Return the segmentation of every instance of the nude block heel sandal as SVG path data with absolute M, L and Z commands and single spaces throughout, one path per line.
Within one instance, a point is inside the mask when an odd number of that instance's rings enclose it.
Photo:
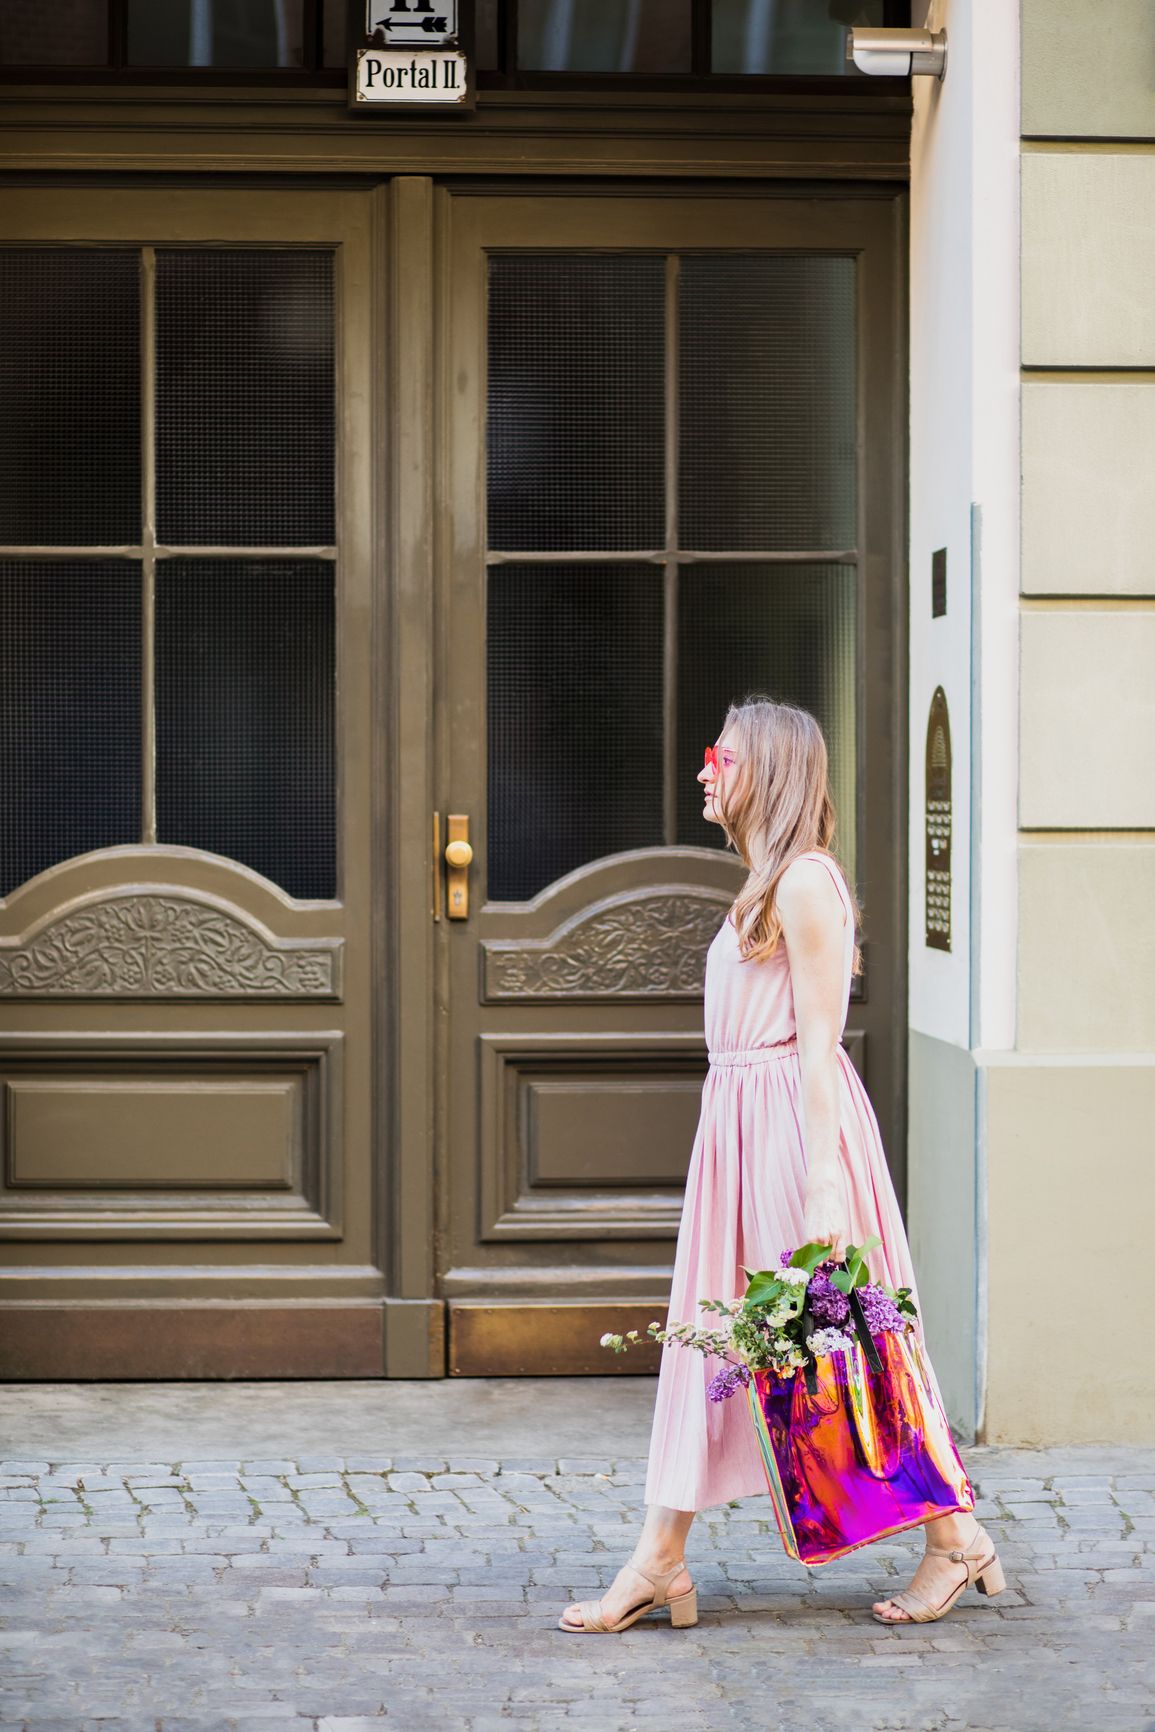
M 928 1546 L 925 1551 L 930 1555 L 942 1556 L 965 1565 L 967 1575 L 940 1606 L 932 1607 L 909 1589 L 887 1597 L 908 1614 L 907 1619 L 892 1618 L 874 1611 L 875 1620 L 888 1626 L 901 1627 L 908 1622 L 917 1623 L 939 1620 L 951 1610 L 963 1592 L 973 1584 L 981 1594 L 992 1597 L 1006 1588 L 1004 1571 L 992 1541 L 983 1528 L 976 1521 L 976 1531 L 969 1550 Z
M 669 1608 L 671 1625 L 676 1628 L 694 1627 L 698 1621 L 696 1586 L 676 1596 L 668 1596 L 668 1585 L 686 1565 L 681 1559 L 669 1570 L 655 1576 L 642 1569 L 631 1559 L 628 1566 L 649 1583 L 653 1591 L 651 1597 L 625 1613 L 615 1622 L 608 1621 L 601 1612 L 601 1601 L 580 1602 L 578 1609 L 582 1621 L 581 1626 L 559 1619 L 558 1628 L 569 1633 L 619 1633 L 650 1612 L 665 1606 Z

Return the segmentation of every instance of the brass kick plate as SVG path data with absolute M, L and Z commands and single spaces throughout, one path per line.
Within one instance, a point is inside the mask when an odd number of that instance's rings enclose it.
M 520 1302 L 449 1301 L 448 1309 L 449 1341 L 448 1370 L 450 1376 L 507 1376 L 652 1375 L 658 1371 L 661 1350 L 658 1344 L 645 1340 L 635 1349 L 619 1355 L 599 1346 L 601 1334 L 637 1329 L 642 1337 L 650 1320 L 665 1322 L 669 1299 L 657 1298 L 650 1301 Z

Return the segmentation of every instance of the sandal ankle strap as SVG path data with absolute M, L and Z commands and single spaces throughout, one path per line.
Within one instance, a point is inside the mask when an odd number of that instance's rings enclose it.
M 637 1564 L 635 1558 L 631 1557 L 628 1561 L 630 1567 L 656 1588 L 661 1583 L 668 1584 L 677 1574 L 682 1569 L 686 1567 L 684 1558 L 680 1559 L 670 1569 L 653 1574 Z
M 947 1547 L 935 1546 L 928 1543 L 925 1547 L 926 1554 L 946 1557 L 955 1562 L 980 1561 L 984 1547 L 989 1545 L 989 1538 L 976 1518 L 974 1534 L 967 1547 Z

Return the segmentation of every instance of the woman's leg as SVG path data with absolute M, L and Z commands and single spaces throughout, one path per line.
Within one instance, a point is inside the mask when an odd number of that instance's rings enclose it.
M 928 1606 L 937 1607 L 947 1600 L 962 1578 L 966 1566 L 946 1557 L 924 1555 L 909 1586 Z M 954 1513 L 924 1523 L 925 1545 L 948 1549 L 972 1550 L 979 1525 L 975 1516 L 969 1513 Z M 897 1622 L 910 1621 L 907 1612 L 888 1598 L 875 1603 L 873 1609 L 884 1617 Z
M 633 1554 L 639 1566 L 650 1575 L 667 1571 L 683 1558 L 686 1539 L 694 1518 L 694 1512 L 669 1509 L 659 1505 L 648 1505 L 642 1531 Z M 648 1582 L 629 1564 L 623 1566 L 601 1601 L 603 1616 L 611 1623 L 650 1598 L 652 1591 Z M 687 1591 L 692 1584 L 688 1572 L 683 1568 L 669 1583 L 668 1594 L 673 1597 Z M 580 1628 L 580 1619 L 576 1605 L 570 1605 L 562 1616 Z

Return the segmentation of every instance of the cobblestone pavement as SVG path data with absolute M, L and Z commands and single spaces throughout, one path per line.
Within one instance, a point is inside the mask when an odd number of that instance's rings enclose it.
M 35 1732 L 367 1732 L 367 1728 L 478 1732 L 585 1727 L 591 1732 L 670 1731 L 959 1732 L 1150 1732 L 1155 1726 L 1155 1450 L 965 1451 L 1008 1576 L 1008 1592 L 990 1603 L 970 1592 L 943 1623 L 888 1632 L 869 1619 L 870 1600 L 905 1580 L 918 1539 L 908 1535 L 812 1573 L 785 1559 L 762 1498 L 707 1513 L 694 1528 L 689 1556 L 700 1591 L 701 1624 L 688 1632 L 648 1619 L 621 1637 L 567 1637 L 554 1624 L 567 1598 L 594 1596 L 632 1546 L 640 1502 L 642 1463 L 571 1461 L 355 1457 L 210 1461 L 0 1462 L 0 1725 Z

